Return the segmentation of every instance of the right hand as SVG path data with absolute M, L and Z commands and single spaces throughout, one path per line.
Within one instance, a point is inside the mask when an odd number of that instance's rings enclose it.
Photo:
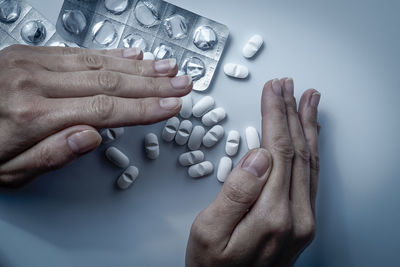
M 138 49 L 90 50 L 77 48 L 37 47 L 14 45 L 0 51 L 0 126 L 0 186 L 16 187 L 25 184 L 41 174 L 61 167 L 97 147 L 101 142 L 101 138 L 96 129 L 103 128 L 149 124 L 165 120 L 177 114 L 181 106 L 180 97 L 189 93 L 193 85 L 189 76 L 176 77 L 178 67 L 175 60 L 149 61 L 142 61 L 143 54 Z
M 294 87 L 292 79 L 276 80 L 267 82 L 264 88 L 262 103 L 262 148 L 250 151 L 238 164 L 227 179 L 216 199 L 198 215 L 192 227 L 187 248 L 186 267 L 253 266 L 273 267 L 292 266 L 300 254 L 312 240 L 315 232 L 315 203 L 317 190 L 319 162 L 318 157 L 318 138 L 317 107 L 321 95 L 311 88 L 302 95 L 298 111 L 293 92 Z

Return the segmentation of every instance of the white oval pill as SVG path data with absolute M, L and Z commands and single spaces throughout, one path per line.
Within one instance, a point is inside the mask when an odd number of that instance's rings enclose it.
M 260 148 L 260 139 L 257 130 L 253 127 L 250 127 L 246 128 L 246 139 L 248 147 L 249 150 L 257 148 Z
M 100 133 L 100 134 L 102 138 L 102 142 L 103 144 L 107 144 L 112 142 L 120 138 L 124 133 L 124 128 L 110 128 L 106 129 L 103 129 Z
M 191 121 L 187 120 L 185 120 L 180 123 L 177 133 L 175 137 L 175 141 L 178 145 L 182 145 L 186 144 L 191 134 L 193 125 Z
M 119 188 L 124 190 L 131 186 L 135 181 L 137 178 L 139 174 L 139 172 L 138 168 L 134 166 L 131 166 L 127 168 L 123 173 L 117 180 L 117 185 Z
M 205 135 L 203 139 L 203 145 L 208 148 L 212 147 L 215 145 L 223 138 L 224 134 L 224 129 L 222 126 L 218 125 L 216 125 L 208 131 Z
M 105 154 L 106 158 L 112 163 L 118 167 L 123 168 L 127 168 L 129 165 L 130 161 L 128 157 L 125 154 L 115 147 L 110 147 L 106 150 Z
M 143 55 L 143 60 L 155 60 L 155 57 L 153 53 L 151 52 L 144 52 Z
M 215 104 L 215 101 L 213 97 L 209 96 L 204 96 L 206 97 L 201 98 L 193 107 L 192 113 L 193 111 L 193 116 L 197 117 L 201 117 L 202 116 L 213 108 Z
M 214 167 L 212 163 L 208 161 L 204 161 L 204 162 L 199 163 L 189 167 L 188 172 L 189 176 L 194 178 L 198 178 L 203 177 L 209 175 L 213 172 L 214 168 Z
M 150 133 L 145 136 L 144 143 L 145 151 L 148 158 L 153 160 L 158 158 L 160 153 L 160 150 L 158 138 L 154 133 Z
M 228 135 L 225 148 L 227 155 L 231 156 L 235 156 L 237 153 L 239 148 L 240 142 L 240 133 L 238 132 L 239 131 L 233 130 L 229 132 Z
M 247 78 L 249 74 L 249 71 L 247 67 L 243 65 L 231 63 L 229 63 L 224 65 L 224 73 L 229 76 L 232 77 L 236 78 L 243 79 Z
M 204 128 L 204 127 L 198 125 L 194 127 L 190 136 L 188 143 L 188 148 L 191 150 L 195 150 L 199 149 L 202 143 L 203 139 L 204 136 L 206 132 Z
M 242 53 L 245 58 L 252 58 L 259 50 L 263 44 L 263 38 L 259 35 L 253 35 L 245 45 L 243 48 Z
M 181 98 L 182 100 L 182 106 L 180 111 L 180 115 L 182 118 L 189 119 L 192 115 L 192 111 L 193 105 L 192 96 L 189 94 Z
M 226 113 L 224 109 L 220 107 L 212 110 L 206 113 L 202 118 L 202 122 L 204 125 L 209 127 L 217 124 L 226 118 Z
M 220 160 L 217 172 L 217 178 L 221 183 L 225 182 L 226 179 L 230 173 L 232 169 L 232 164 L 233 166 L 232 160 L 228 157 L 222 157 Z
M 171 142 L 175 137 L 180 124 L 180 120 L 176 117 L 172 117 L 167 121 L 162 133 L 162 139 L 167 142 Z
M 204 159 L 204 154 L 202 151 L 198 150 L 194 151 L 192 151 L 184 153 L 179 156 L 179 161 L 180 165 L 185 166 L 183 167 L 188 166 L 194 165 L 203 161 Z

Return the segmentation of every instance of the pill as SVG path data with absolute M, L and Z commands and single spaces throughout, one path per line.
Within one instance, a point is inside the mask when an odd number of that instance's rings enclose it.
M 191 133 L 193 125 L 191 121 L 187 120 L 185 120 L 180 123 L 180 124 L 177 132 L 175 138 L 175 142 L 179 145 L 183 145 L 187 143 Z
M 145 151 L 148 158 L 153 160 L 158 158 L 160 153 L 160 150 L 158 138 L 154 133 L 150 133 L 145 136 L 144 143 Z
M 183 97 L 182 98 L 182 106 L 180 112 L 180 116 L 183 118 L 187 119 L 191 117 L 192 115 L 192 111 L 193 105 L 192 96 L 189 94 Z
M 224 109 L 222 108 L 216 108 L 206 113 L 202 118 L 202 122 L 204 125 L 209 127 L 217 124 L 226 118 L 226 113 Z
M 106 150 L 105 154 L 107 159 L 112 163 L 118 167 L 123 168 L 127 168 L 129 165 L 130 161 L 128 157 L 125 154 L 115 147 L 110 147 Z
M 155 57 L 153 53 L 151 52 L 144 52 L 143 55 L 143 60 L 155 60 Z
M 252 58 L 259 50 L 263 44 L 263 38 L 259 35 L 253 35 L 248 41 L 243 48 L 242 53 L 245 58 Z
M 240 142 L 240 135 L 238 131 L 234 130 L 233 130 L 229 132 L 228 135 L 225 148 L 226 154 L 230 156 L 235 156 L 237 153 L 239 148 Z
M 243 79 L 247 78 L 249 74 L 249 71 L 247 67 L 243 65 L 231 63 L 229 63 L 224 65 L 224 73 L 229 76 L 232 77 L 236 78 Z
M 199 149 L 202 143 L 203 139 L 204 136 L 206 132 L 204 128 L 204 127 L 198 125 L 194 127 L 191 134 L 188 142 L 188 146 L 190 150 L 195 150 Z
M 218 167 L 217 174 L 217 178 L 221 183 L 225 182 L 226 179 L 230 173 L 232 169 L 232 165 L 233 165 L 232 161 L 230 158 L 225 156 L 221 158 Z
M 218 125 L 216 125 L 207 132 L 203 138 L 203 145 L 208 148 L 212 147 L 220 140 L 221 140 L 224 135 L 224 129 L 222 126 Z
M 188 172 L 189 176 L 193 178 L 198 178 L 203 177 L 209 175 L 213 172 L 214 168 L 213 164 L 209 161 L 205 161 L 191 166 L 189 167 Z
M 112 142 L 120 138 L 124 133 L 124 128 L 120 127 L 122 128 L 113 128 L 103 129 L 100 133 L 100 134 L 102 138 L 102 142 L 103 144 L 107 144 Z
M 162 139 L 167 142 L 171 142 L 175 137 L 180 124 L 180 120 L 176 117 L 172 117 L 167 121 L 162 133 Z
M 250 127 L 246 128 L 246 139 L 248 147 L 249 150 L 253 149 L 261 147 L 260 146 L 260 141 L 259 136 L 257 130 L 253 127 Z
M 134 166 L 131 166 L 127 168 L 117 180 L 117 185 L 119 188 L 124 190 L 128 188 L 134 183 L 137 178 L 139 174 L 139 172 L 138 168 Z
M 192 151 L 184 153 L 180 155 L 178 160 L 180 164 L 181 165 L 185 167 L 187 166 L 191 166 L 199 163 L 203 161 L 204 159 L 204 154 L 202 151 L 198 150 L 194 151 Z
M 215 104 L 215 101 L 213 97 L 209 96 L 204 96 L 206 97 L 201 98 L 193 107 L 192 113 L 193 111 L 193 116 L 197 117 L 201 117 L 202 116 L 213 108 Z

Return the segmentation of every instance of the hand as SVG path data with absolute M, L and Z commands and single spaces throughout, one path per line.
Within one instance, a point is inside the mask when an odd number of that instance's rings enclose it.
M 0 61 L 2 65 L 0 69 L 0 186 L 19 186 L 48 171 L 60 168 L 80 156 L 96 148 L 101 142 L 101 138 L 96 129 L 156 123 L 173 116 L 179 112 L 181 105 L 180 97 L 189 93 L 192 87 L 192 79 L 188 76 L 174 77 L 177 73 L 176 59 L 157 61 L 142 61 L 143 54 L 138 49 L 120 49 L 100 51 L 75 48 L 37 47 L 15 45 L 0 51 Z
M 317 107 L 321 96 L 317 91 L 310 89 L 303 94 L 297 111 L 296 101 L 293 95 L 293 79 L 286 79 L 269 81 L 264 88 L 262 100 L 262 148 L 251 151 L 239 162 L 226 181 L 215 201 L 199 214 L 192 226 L 186 254 L 186 266 L 247 266 L 291 266 L 308 244 L 312 241 L 315 231 L 315 204 L 317 189 L 319 164 L 318 157 L 318 138 Z

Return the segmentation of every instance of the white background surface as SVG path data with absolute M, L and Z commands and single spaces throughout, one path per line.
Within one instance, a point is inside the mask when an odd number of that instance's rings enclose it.
M 226 130 L 237 129 L 243 134 L 246 126 L 260 126 L 259 101 L 264 82 L 275 77 L 290 76 L 295 79 L 297 97 L 305 89 L 314 87 L 322 93 L 320 121 L 323 126 L 320 145 L 321 155 L 321 170 L 318 206 L 318 231 L 316 240 L 300 259 L 296 266 L 396 266 L 397 261 L 400 218 L 398 207 L 400 200 L 399 142 L 398 138 L 400 127 L 398 107 L 399 52 L 400 1 L 349 1 L 345 0 L 329 1 L 308 0 L 298 1 L 207 1 L 184 1 L 174 0 L 173 3 L 228 25 L 232 33 L 222 64 L 232 61 L 249 65 L 252 77 L 247 81 L 238 81 L 226 78 L 219 67 L 212 87 L 207 93 L 215 97 L 218 105 L 226 108 L 229 118 L 224 124 Z M 149 131 L 160 132 L 162 125 L 130 128 L 127 133 L 116 145 L 124 150 L 141 170 L 141 176 L 130 190 L 123 192 L 116 191 L 113 185 L 120 172 L 105 161 L 102 148 L 65 169 L 46 176 L 20 191 L 0 191 L 0 266 L 183 266 L 186 243 L 191 223 L 198 212 L 214 198 L 221 187 L 214 176 L 199 180 L 189 179 L 184 169 L 177 167 L 176 158 L 183 149 L 170 144 L 162 146 L 162 157 L 155 162 L 146 161 L 142 154 L 142 137 Z M 254 33 L 264 35 L 266 42 L 265 48 L 255 60 L 248 61 L 241 57 L 240 51 L 247 39 Z M 29 0 L 31 4 L 55 23 L 62 1 Z M 207 151 L 207 158 L 216 162 L 224 154 L 221 142 L 214 151 Z

